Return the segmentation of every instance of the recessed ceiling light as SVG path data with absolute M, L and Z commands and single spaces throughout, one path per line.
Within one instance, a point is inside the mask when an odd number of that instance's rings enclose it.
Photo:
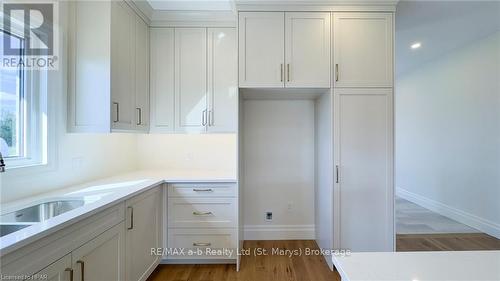
M 420 42 L 416 42 L 411 45 L 411 49 L 417 49 L 421 47 L 421 43 Z

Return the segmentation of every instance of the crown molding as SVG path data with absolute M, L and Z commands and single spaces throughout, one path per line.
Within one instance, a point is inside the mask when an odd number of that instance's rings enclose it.
M 145 0 L 125 0 L 134 11 L 149 25 L 151 24 L 151 19 L 153 15 L 154 11 L 150 4 Z
M 293 0 L 276 0 L 272 1 L 260 0 L 235 0 L 235 6 L 238 11 L 327 11 L 336 12 L 353 11 L 394 12 L 397 4 L 399 0 L 337 0 L 321 1 Z
M 153 13 L 150 24 L 151 27 L 236 27 L 237 23 L 237 18 L 236 13 L 230 10 L 226 11 L 168 11 L 164 10 L 162 11 L 158 10 Z

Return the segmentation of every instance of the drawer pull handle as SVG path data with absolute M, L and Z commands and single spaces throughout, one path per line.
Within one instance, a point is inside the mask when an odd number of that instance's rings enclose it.
M 193 191 L 198 192 L 213 192 L 213 189 L 212 188 L 204 189 L 195 189 L 197 188 L 193 189 Z
M 193 246 L 199 246 L 206 247 L 211 246 L 211 243 L 205 243 L 195 242 L 194 241 Z
M 208 215 L 213 215 L 213 213 L 211 212 L 200 212 L 195 211 L 194 210 L 193 215 L 199 216 Z

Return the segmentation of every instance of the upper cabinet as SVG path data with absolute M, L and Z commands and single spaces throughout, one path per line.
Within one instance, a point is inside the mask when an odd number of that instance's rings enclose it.
M 239 87 L 284 88 L 296 88 L 311 87 L 326 88 L 330 87 L 331 37 L 330 12 L 241 12 L 239 16 Z
M 112 123 L 112 129 L 125 130 L 132 130 L 134 127 L 134 105 L 135 87 L 134 74 L 135 42 L 135 20 L 134 13 L 125 2 L 111 2 L 111 86 L 112 114 L 113 118 Z M 78 52 L 79 44 L 76 49 Z
M 388 13 L 333 13 L 334 39 L 334 67 L 335 87 L 392 87 L 393 83 L 393 33 L 392 14 Z
M 145 22 L 124 1 L 75 1 L 70 3 L 69 52 L 69 93 L 68 128 L 70 132 L 148 131 L 149 127 L 149 57 L 148 53 L 149 36 L 148 28 Z
M 237 128 L 238 89 L 237 84 L 237 51 L 236 30 L 232 28 L 153 28 L 151 35 L 151 95 L 152 105 L 151 118 L 152 122 L 151 131 L 156 132 L 235 132 Z
M 174 61 L 175 56 L 174 45 L 174 28 L 152 28 L 150 31 L 150 47 L 151 51 L 150 55 L 151 69 L 150 81 L 151 91 L 151 132 L 170 132 L 174 130 L 174 74 L 175 70 Z
M 330 88 L 330 77 L 331 61 L 330 56 L 331 50 L 330 13 L 306 12 L 291 12 L 285 14 L 285 49 L 286 77 L 285 86 L 290 88 L 297 87 L 311 87 Z
M 208 62 L 209 68 L 208 75 L 209 79 L 208 84 L 208 132 L 229 132 L 236 131 L 238 123 L 238 109 L 237 62 L 237 45 L 236 30 L 233 28 L 208 28 Z
M 137 129 L 145 132 L 149 131 L 150 118 L 149 89 L 149 78 L 150 74 L 149 69 L 149 30 L 148 26 L 140 17 L 136 17 L 135 22 L 135 101 L 135 122 Z
M 206 28 L 179 28 L 175 30 L 175 90 L 175 127 L 176 131 L 185 131 L 189 132 L 204 131 L 208 116 L 207 111 L 207 47 Z
M 241 12 L 239 15 L 239 83 L 240 87 L 284 87 L 284 13 L 280 12 Z

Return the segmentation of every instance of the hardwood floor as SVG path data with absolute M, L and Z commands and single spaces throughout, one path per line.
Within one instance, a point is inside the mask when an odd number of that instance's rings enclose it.
M 500 250 L 500 239 L 488 235 L 483 233 L 451 233 L 449 234 L 398 234 L 396 238 L 396 245 L 397 251 L 459 251 L 482 250 Z
M 236 265 L 160 265 L 147 281 L 280 281 L 306 281 L 310 280 L 319 281 L 340 281 L 340 277 L 337 272 L 331 272 L 322 256 L 318 255 L 308 256 L 304 255 L 291 257 L 271 254 L 271 249 L 289 250 L 306 249 L 304 248 L 319 249 L 313 240 L 281 240 L 279 241 L 245 241 L 245 248 L 250 249 L 251 255 L 242 257 L 241 270 L 236 272 Z M 427 251 L 482 250 L 500 250 L 500 240 L 482 233 L 468 233 L 466 234 L 411 234 L 397 235 L 397 251 Z M 254 250 L 259 248 L 268 250 L 269 255 L 254 255 Z
M 332 272 L 328 267 L 322 256 L 318 255 L 285 256 L 279 255 L 270 255 L 273 248 L 282 250 L 313 249 L 318 249 L 315 241 L 309 240 L 281 240 L 279 241 L 245 241 L 244 248 L 250 248 L 251 256 L 243 256 L 241 264 L 241 270 L 236 272 L 236 265 L 160 265 L 149 278 L 148 281 L 231 281 L 235 280 L 256 281 L 306 281 L 310 280 L 319 281 L 340 281 L 340 277 L 337 272 Z M 256 248 L 266 249 L 269 255 L 254 255 L 253 253 Z

